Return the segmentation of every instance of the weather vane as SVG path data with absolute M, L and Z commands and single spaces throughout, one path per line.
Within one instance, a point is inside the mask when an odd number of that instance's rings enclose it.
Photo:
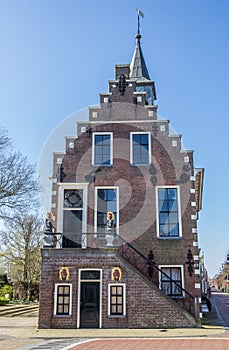
M 140 15 L 143 19 L 144 17 L 144 15 L 142 11 L 138 9 L 136 9 L 136 10 L 138 14 L 138 35 L 140 35 Z

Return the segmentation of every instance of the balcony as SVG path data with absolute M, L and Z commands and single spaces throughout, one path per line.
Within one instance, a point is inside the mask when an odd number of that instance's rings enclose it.
M 79 232 L 71 233 L 60 233 L 44 232 L 44 243 L 43 248 L 51 248 L 55 249 L 72 248 L 80 249 L 93 248 L 106 248 L 117 247 L 121 245 L 119 238 L 119 236 L 114 233 L 107 233 L 103 232 L 95 233 L 83 233 Z

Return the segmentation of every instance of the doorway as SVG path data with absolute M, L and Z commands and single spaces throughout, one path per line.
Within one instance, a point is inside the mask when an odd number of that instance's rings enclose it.
M 79 304 L 78 313 L 78 328 L 101 328 L 101 275 L 102 271 L 99 269 L 96 270 L 92 269 L 79 269 L 79 291 L 80 291 L 78 300 Z

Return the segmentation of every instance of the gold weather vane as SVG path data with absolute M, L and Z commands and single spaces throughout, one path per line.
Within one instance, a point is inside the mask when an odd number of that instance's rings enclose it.
M 144 17 L 144 15 L 142 11 L 138 9 L 136 9 L 136 10 L 138 14 L 138 34 L 140 34 L 140 15 L 143 19 Z

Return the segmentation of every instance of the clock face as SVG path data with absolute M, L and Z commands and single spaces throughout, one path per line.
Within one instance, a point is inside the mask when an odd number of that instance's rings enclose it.
M 83 203 L 82 196 L 82 190 L 65 190 L 64 193 L 64 207 L 67 208 L 81 208 Z

